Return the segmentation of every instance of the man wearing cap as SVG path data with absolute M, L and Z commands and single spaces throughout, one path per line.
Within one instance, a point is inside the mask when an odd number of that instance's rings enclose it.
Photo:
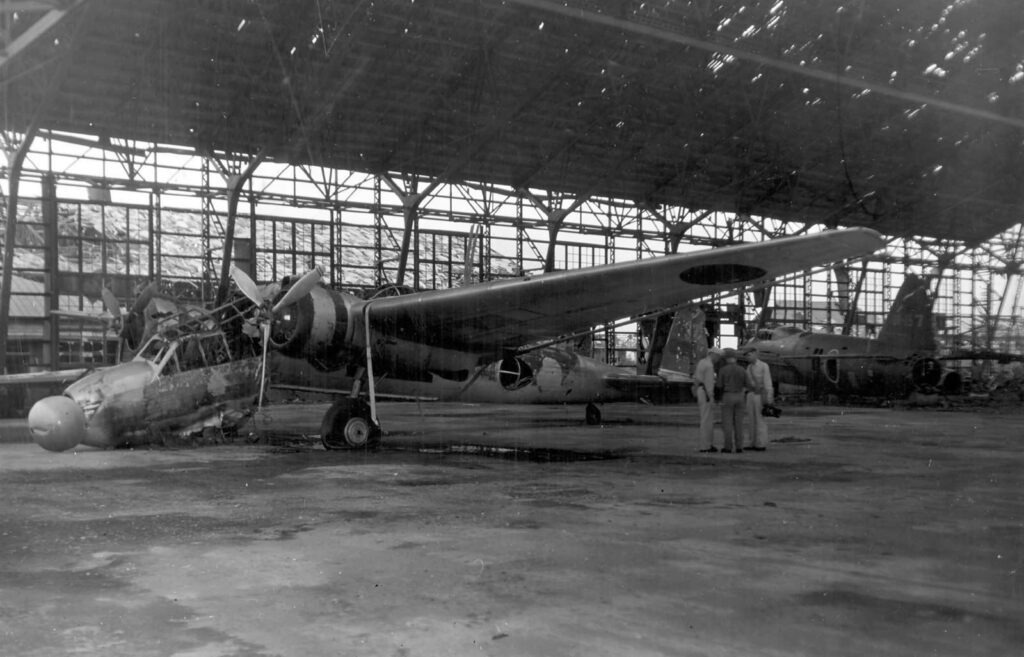
M 768 437 L 767 424 L 765 418 L 762 414 L 762 410 L 765 404 L 770 405 L 774 403 L 774 392 L 769 365 L 759 359 L 758 349 L 754 348 L 747 352 L 748 364 L 747 368 L 748 382 L 750 392 L 747 397 L 747 413 L 750 423 L 751 444 L 749 448 L 755 451 L 765 451 Z
M 717 349 L 711 349 L 695 366 L 693 393 L 698 402 L 700 423 L 700 452 L 718 452 L 713 443 L 714 413 L 714 393 L 716 381 L 715 365 L 720 359 L 721 352 Z
M 737 363 L 737 355 L 734 349 L 729 348 L 724 350 L 725 365 L 720 369 L 718 376 L 718 382 L 723 392 L 722 399 L 722 423 L 724 439 L 723 453 L 741 452 L 744 440 L 743 427 L 743 416 L 746 411 L 745 397 L 747 389 L 747 374 L 745 369 Z

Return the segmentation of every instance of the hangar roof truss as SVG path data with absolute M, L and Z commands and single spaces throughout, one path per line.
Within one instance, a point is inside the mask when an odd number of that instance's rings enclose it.
M 452 182 L 474 181 L 765 216 L 791 221 L 872 226 L 890 235 L 934 237 L 976 243 L 1020 222 L 1024 198 L 1024 15 L 1013 1 L 860 0 L 840 4 L 810 0 L 687 1 L 413 0 L 0 0 L 7 53 L 0 61 L 4 130 L 24 131 L 37 116 L 41 127 L 118 139 L 186 145 L 203 152 L 262 153 L 270 159 L 376 173 L 418 174 Z

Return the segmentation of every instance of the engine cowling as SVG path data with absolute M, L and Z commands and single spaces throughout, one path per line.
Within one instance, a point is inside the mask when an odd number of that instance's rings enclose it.
M 939 389 L 943 394 L 950 395 L 959 395 L 963 393 L 963 380 L 960 374 L 954 371 L 946 371 L 943 375 L 939 383 Z
M 534 370 L 526 361 L 519 357 L 513 356 L 507 356 L 500 361 L 498 369 L 498 380 L 501 386 L 506 390 L 512 391 L 517 390 L 531 383 L 534 377 Z
M 938 387 L 943 377 L 943 368 L 940 362 L 932 358 L 919 358 L 912 364 L 911 371 L 911 380 L 916 389 L 932 389 Z
M 310 360 L 329 361 L 335 363 L 347 360 L 352 326 L 350 319 L 350 310 L 355 297 L 321 287 L 316 287 L 306 296 L 278 312 L 273 319 L 270 336 L 270 346 L 288 356 L 305 358 Z

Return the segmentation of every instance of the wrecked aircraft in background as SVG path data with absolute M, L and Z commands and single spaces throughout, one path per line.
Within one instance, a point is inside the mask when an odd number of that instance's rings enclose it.
M 756 337 L 743 345 L 743 350 L 757 348 L 761 359 L 768 364 L 776 383 L 803 386 L 810 397 L 817 398 L 826 395 L 886 398 L 904 398 L 913 393 L 954 395 L 962 391 L 963 385 L 960 373 L 945 368 L 936 354 L 937 348 L 932 312 L 932 304 L 926 279 L 908 273 L 883 324 L 875 339 L 824 333 L 815 333 L 792 325 L 760 330 Z

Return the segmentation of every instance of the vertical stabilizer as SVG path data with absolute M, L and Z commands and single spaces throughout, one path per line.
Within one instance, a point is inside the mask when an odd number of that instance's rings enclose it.
M 933 303 L 929 294 L 927 280 L 913 274 L 907 274 L 903 283 L 897 294 L 891 309 L 877 337 L 879 343 L 890 349 L 904 350 L 910 352 L 933 352 L 936 348 L 936 343 L 932 310 Z
M 708 341 L 705 326 L 705 313 L 697 306 L 689 306 L 677 311 L 663 348 L 659 369 L 686 374 L 692 373 L 697 362 L 707 354 L 708 348 Z

